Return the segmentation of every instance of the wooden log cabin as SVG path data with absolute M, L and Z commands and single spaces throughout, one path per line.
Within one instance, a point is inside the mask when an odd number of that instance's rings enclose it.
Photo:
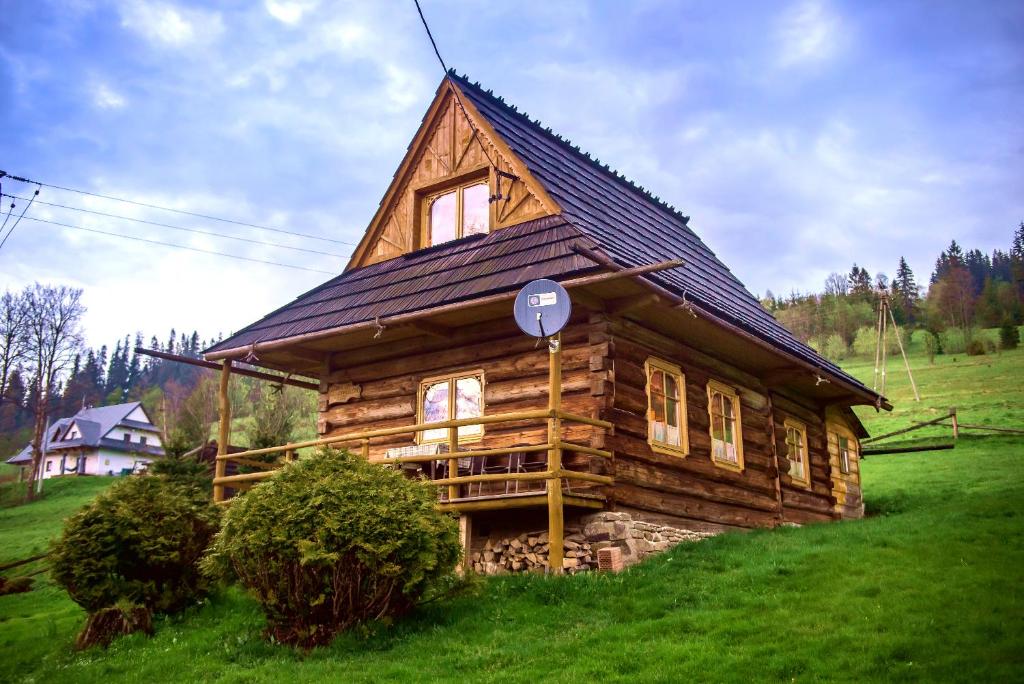
M 319 382 L 318 444 L 343 446 L 438 484 L 439 505 L 459 514 L 467 548 L 496 533 L 549 528 L 552 565 L 557 571 L 563 526 L 596 509 L 629 512 L 634 518 L 702 532 L 808 523 L 863 515 L 857 442 L 867 434 L 850 407 L 861 404 L 891 410 L 887 401 L 803 344 L 771 316 L 691 229 L 687 217 L 468 79 L 452 73 L 442 81 L 369 227 L 342 273 L 206 351 L 207 360 L 222 361 L 224 384 L 233 362 L 242 360 Z M 559 281 L 570 293 L 574 311 L 553 350 L 518 331 L 512 316 L 513 297 L 524 284 L 539 277 Z M 220 469 L 214 493 L 218 499 L 251 486 L 266 473 L 228 476 Z M 275 449 L 291 455 L 314 442 Z M 223 456 L 221 461 L 251 459 L 251 453 Z M 219 443 L 230 443 L 225 420 Z

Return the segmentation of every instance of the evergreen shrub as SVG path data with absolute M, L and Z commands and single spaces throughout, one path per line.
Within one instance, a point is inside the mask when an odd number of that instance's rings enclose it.
M 1010 350 L 1018 348 L 1020 341 L 1020 332 L 1018 327 L 1011 322 L 1007 322 L 1002 325 L 999 332 L 1000 348 L 1004 350 Z
M 339 632 L 369 620 L 388 620 L 409 611 L 423 594 L 448 580 L 461 553 L 456 520 L 437 510 L 435 489 L 428 484 L 406 478 L 398 471 L 369 463 L 344 451 L 324 449 L 285 467 L 232 503 L 204 566 L 211 575 L 225 579 L 236 578 L 260 602 L 267 619 L 267 637 L 280 642 L 305 648 L 326 644 Z
M 148 630 L 149 618 L 138 613 L 172 613 L 196 602 L 206 594 L 209 583 L 200 570 L 199 563 L 219 526 L 219 512 L 202 490 L 161 476 L 149 476 L 120 479 L 66 522 L 62 535 L 52 546 L 50 562 L 53 579 L 67 591 L 71 598 L 91 614 L 82 635 L 93 634 L 90 639 L 80 639 L 79 646 L 104 645 L 134 624 Z M 97 624 L 112 624 L 110 618 L 114 613 L 131 617 L 113 632 L 97 628 Z

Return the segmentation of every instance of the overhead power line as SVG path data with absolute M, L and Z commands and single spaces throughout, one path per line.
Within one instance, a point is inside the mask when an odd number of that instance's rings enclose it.
M 346 255 L 286 245 L 241 237 L 218 232 L 172 225 L 158 222 L 66 205 L 38 200 L 38 203 L 47 206 L 112 218 L 181 231 L 222 238 L 260 245 L 326 256 L 341 258 L 347 258 L 351 255 Z M 0 196 L 18 200 L 24 200 L 27 198 L 0 192 Z
M 473 137 L 478 143 L 489 164 L 498 172 L 499 168 L 492 159 L 462 101 L 457 87 L 454 83 L 448 68 L 441 54 L 423 13 L 419 0 L 414 0 L 415 5 L 423 26 L 430 42 L 452 90 L 456 102 L 467 122 L 473 132 Z M 498 181 L 500 191 L 500 175 Z
M 259 259 L 183 245 L 105 231 L 54 221 L 32 217 L 25 217 L 29 220 L 61 227 L 114 237 L 145 243 L 201 253 L 250 262 L 312 272 L 335 275 L 329 271 L 301 266 Z
M 38 183 L 37 187 L 32 196 L 22 210 L 21 213 L 4 236 L 0 242 L 0 248 L 1 250 L 9 237 L 11 236 L 18 225 L 25 216 L 27 211 L 33 203 L 41 191 Z M 7 218 L 10 219 L 10 212 L 14 207 L 14 203 L 12 202 Z M 7 220 L 6 218 L 3 225 L 6 226 Z M 2 232 L 2 228 L 0 228 L 0 232 Z
M 12 179 L 45 187 L 79 194 L 163 211 L 252 228 L 350 246 L 355 246 L 355 243 L 309 234 L 219 217 L 132 200 L 59 185 L 44 183 L 8 174 L 0 169 L 0 175 L 6 175 Z

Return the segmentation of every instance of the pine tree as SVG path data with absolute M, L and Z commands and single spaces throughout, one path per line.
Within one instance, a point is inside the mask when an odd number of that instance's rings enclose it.
M 126 387 L 126 395 L 134 392 L 136 388 L 141 385 L 142 377 L 142 369 L 140 355 L 133 351 L 128 368 Z M 135 338 L 135 347 L 138 348 L 142 347 L 143 339 L 141 332 L 137 332 Z
M 905 258 L 901 255 L 896 274 L 891 286 L 892 294 L 894 315 L 904 324 L 912 324 L 917 321 L 920 295 L 913 272 Z

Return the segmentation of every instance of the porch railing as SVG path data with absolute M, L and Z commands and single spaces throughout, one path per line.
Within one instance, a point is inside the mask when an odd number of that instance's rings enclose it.
M 286 462 L 295 459 L 297 450 L 330 445 L 354 445 L 369 462 L 381 464 L 424 464 L 434 461 L 447 461 L 447 476 L 428 481 L 433 485 L 447 488 L 447 502 L 440 503 L 443 509 L 458 511 L 509 508 L 537 503 L 536 498 L 529 502 L 499 495 L 488 501 L 457 501 L 461 487 L 474 484 L 510 482 L 545 482 L 544 492 L 537 495 L 546 499 L 549 521 L 549 568 L 555 573 L 561 572 L 563 559 L 564 511 L 563 480 L 610 486 L 614 481 L 612 476 L 564 468 L 563 453 L 570 452 L 600 459 L 613 459 L 613 452 L 563 440 L 563 423 L 575 423 L 613 431 L 613 423 L 565 411 L 561 407 L 561 347 L 559 338 L 550 340 L 549 369 L 549 395 L 547 408 L 493 414 L 476 417 L 352 432 L 313 440 L 229 454 L 218 453 L 214 481 L 214 501 L 227 504 L 225 488 L 244 490 L 269 477 L 284 464 L 262 462 L 258 457 L 283 454 Z M 459 428 L 523 421 L 546 421 L 547 439 L 541 444 L 459 450 Z M 403 435 L 417 436 L 426 430 L 447 429 L 448 453 L 389 457 L 371 457 L 371 440 Z M 470 474 L 459 475 L 459 459 L 483 459 L 546 451 L 545 471 L 538 472 L 505 472 L 483 473 L 481 468 L 470 468 Z M 228 475 L 225 468 L 228 462 L 256 468 L 257 472 Z M 574 495 L 570 503 L 587 503 L 584 499 Z

